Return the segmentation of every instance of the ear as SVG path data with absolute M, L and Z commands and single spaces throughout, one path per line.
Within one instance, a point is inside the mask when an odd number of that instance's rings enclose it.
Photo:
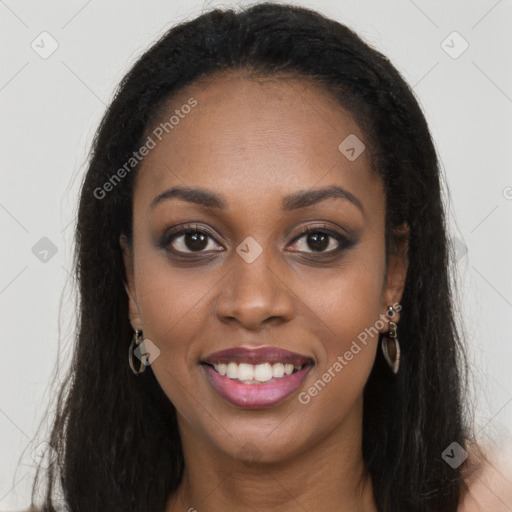
M 408 266 L 409 228 L 406 222 L 399 227 L 393 230 L 395 242 L 390 244 L 390 250 L 388 262 L 387 276 L 384 291 L 382 296 L 381 311 L 382 317 L 389 321 L 398 322 L 400 317 L 400 311 L 402 307 L 400 304 L 405 284 Z M 387 315 L 388 306 L 393 306 L 395 311 L 392 316 Z M 387 332 L 389 328 L 388 322 L 381 332 Z
M 143 330 L 137 301 L 137 297 L 135 287 L 133 249 L 125 234 L 122 234 L 119 239 L 121 249 L 124 263 L 125 273 L 126 279 L 124 283 L 129 303 L 129 318 L 131 325 L 134 330 Z

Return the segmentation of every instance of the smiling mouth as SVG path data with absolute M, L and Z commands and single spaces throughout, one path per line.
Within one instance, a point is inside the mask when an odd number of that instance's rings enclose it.
M 307 366 L 313 366 L 313 361 L 308 361 L 302 364 L 297 364 L 277 362 L 266 362 L 258 364 L 238 363 L 234 361 L 215 364 L 204 362 L 202 364 L 209 366 L 215 370 L 218 374 L 236 382 L 251 385 L 259 385 L 278 381 L 300 371 Z
M 240 346 L 215 352 L 198 361 L 203 369 L 208 381 L 218 395 L 237 407 L 250 408 L 264 408 L 278 405 L 297 391 L 316 363 L 312 357 L 277 347 L 263 346 L 256 348 Z

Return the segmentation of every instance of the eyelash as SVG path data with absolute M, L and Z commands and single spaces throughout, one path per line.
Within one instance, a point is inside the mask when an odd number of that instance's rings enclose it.
M 357 240 L 345 236 L 333 230 L 327 226 L 323 226 L 308 227 L 301 230 L 294 238 L 291 243 L 292 244 L 309 234 L 323 234 L 335 239 L 339 243 L 336 249 L 328 251 L 316 251 L 306 252 L 306 254 L 316 254 L 321 257 L 331 257 L 349 248 L 355 244 Z M 165 249 L 171 253 L 185 258 L 196 255 L 207 254 L 203 251 L 195 251 L 187 252 L 170 249 L 169 246 L 174 240 L 180 236 L 190 234 L 203 234 L 215 241 L 215 237 L 208 231 L 196 225 L 187 225 L 171 230 L 164 234 L 159 244 L 160 247 Z M 297 251 L 303 254 L 304 251 Z M 216 252 L 222 252 L 219 250 Z

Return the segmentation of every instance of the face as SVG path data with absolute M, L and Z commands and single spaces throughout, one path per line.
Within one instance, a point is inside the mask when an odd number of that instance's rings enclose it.
M 130 324 L 161 351 L 150 366 L 163 390 L 175 406 L 184 444 L 231 460 L 255 457 L 247 447 L 255 447 L 262 462 L 284 460 L 337 436 L 358 440 L 361 430 L 362 393 L 375 358 L 379 333 L 388 331 L 387 307 L 400 301 L 406 269 L 406 259 L 391 255 L 386 278 L 384 225 L 385 197 L 382 183 L 370 168 L 368 149 L 358 155 L 366 138 L 350 114 L 341 108 L 319 85 L 299 80 L 284 81 L 223 74 L 193 85 L 174 97 L 148 134 L 155 144 L 142 161 L 135 184 L 133 204 L 133 246 L 122 243 L 130 302 Z M 168 122 L 174 113 L 176 118 L 162 131 L 160 122 Z M 206 194 L 191 193 L 198 188 Z

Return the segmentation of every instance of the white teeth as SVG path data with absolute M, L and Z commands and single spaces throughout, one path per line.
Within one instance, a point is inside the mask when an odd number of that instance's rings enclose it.
M 283 377 L 284 375 L 284 365 L 281 363 L 277 363 L 272 366 L 272 373 L 273 377 L 278 378 Z
M 238 368 L 238 364 L 233 362 L 230 362 L 227 366 L 227 370 L 226 375 L 228 378 L 237 379 L 238 377 L 238 373 L 239 369 Z
M 272 365 L 269 364 L 271 363 L 263 363 L 265 364 L 260 364 L 255 366 L 254 375 L 255 380 L 262 382 L 268 381 L 273 378 L 271 377 L 273 376 Z
M 300 370 L 301 366 L 294 366 L 293 364 L 273 363 L 275 364 L 265 363 L 254 365 L 246 363 L 242 363 L 238 364 L 234 362 L 213 364 L 216 371 L 220 374 L 232 379 L 237 379 L 245 383 L 249 383 L 254 380 L 260 382 L 269 382 L 272 378 L 276 379 L 284 377 L 286 375 L 291 375 L 296 370 Z
M 255 372 L 255 368 L 253 365 L 244 363 L 240 363 L 238 366 L 238 379 L 241 380 L 251 380 L 254 378 Z

